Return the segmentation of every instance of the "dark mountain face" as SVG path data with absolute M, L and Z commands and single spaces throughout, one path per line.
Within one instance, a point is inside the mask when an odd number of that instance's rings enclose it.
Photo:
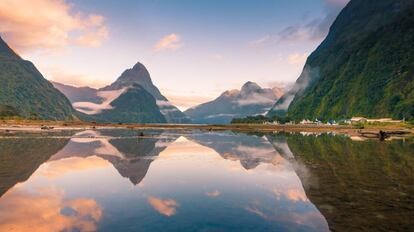
M 242 86 L 241 90 L 233 90 L 227 91 L 214 100 L 187 110 L 185 113 L 192 118 L 195 123 L 211 123 L 224 124 L 229 123 L 234 118 L 266 113 L 274 103 L 282 94 L 282 89 L 276 88 L 270 89 L 262 88 L 254 82 L 247 82 Z
M 16 184 L 27 180 L 40 165 L 61 149 L 68 143 L 69 139 L 55 138 L 30 138 L 21 137 L 17 138 L 0 139 L 0 166 L 1 164 L 0 173 L 0 197 Z
M 288 108 L 288 115 L 295 119 L 308 118 L 342 118 L 356 116 L 377 117 L 414 118 L 414 48 L 413 44 L 414 38 L 414 0 L 380 0 L 376 1 L 352 0 L 339 15 L 333 24 L 327 37 L 317 49 L 309 56 L 302 74 L 291 91 L 281 98 L 269 113 L 270 116 Z
M 167 122 L 165 118 L 161 113 L 157 105 L 154 97 L 139 85 L 135 84 L 130 87 L 118 97 L 110 103 L 111 109 L 105 109 L 100 113 L 94 116 L 100 121 L 115 122 L 134 123 L 138 122 L 143 123 L 165 123 Z
M 168 123 L 189 123 L 192 121 L 176 107 L 171 104 L 166 97 L 163 96 L 159 90 L 153 83 L 151 79 L 150 75 L 148 71 L 143 64 L 138 62 L 132 69 L 128 69 L 122 73 L 122 75 L 112 84 L 99 90 L 107 91 L 105 90 L 115 90 L 130 86 L 134 84 L 138 84 L 151 94 L 156 100 L 157 104 Z
M 0 117 L 9 116 L 19 116 L 25 118 L 56 120 L 72 120 L 74 111 L 68 99 L 61 93 L 48 81 L 41 74 L 31 62 L 21 59 L 0 37 Z M 10 115 L 10 112 L 14 112 L 15 115 Z

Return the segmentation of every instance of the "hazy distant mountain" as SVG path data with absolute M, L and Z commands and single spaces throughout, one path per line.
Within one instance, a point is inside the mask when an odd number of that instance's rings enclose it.
M 88 87 L 77 87 L 56 82 L 51 81 L 52 84 L 69 99 L 71 103 L 86 101 L 86 102 L 101 103 L 103 99 L 101 99 L 103 98 L 98 96 L 98 90 L 94 88 Z
M 189 123 L 190 119 L 168 101 L 160 92 L 157 87 L 153 84 L 148 71 L 141 63 L 137 63 L 134 67 L 123 72 L 121 76 L 116 81 L 110 85 L 100 89 L 96 89 L 88 87 L 75 87 L 54 82 L 53 84 L 70 99 L 75 109 L 89 116 L 85 119 L 92 120 L 115 122 L 161 123 Z
M 232 90 L 226 91 L 213 101 L 205 103 L 189 109 L 185 112 L 195 123 L 215 123 L 219 124 L 221 123 L 225 124 L 230 122 L 234 118 L 250 116 L 252 115 L 265 114 L 280 97 L 283 93 L 282 89 L 276 87 L 272 89 L 266 88 L 262 88 L 254 82 L 247 82 L 242 86 L 241 90 Z
M 308 57 L 304 70 L 292 90 L 280 99 L 269 113 L 270 116 L 288 110 L 288 115 L 294 119 L 309 118 L 343 118 L 355 116 L 377 117 L 414 118 L 414 42 L 414 0 L 379 0 L 375 1 L 357 0 L 351 0 L 339 15 L 331 27 L 328 35 L 318 48 Z
M 69 120 L 73 119 L 74 111 L 68 99 L 48 82 L 31 62 L 21 59 L 0 37 L 0 116 L 19 116 L 25 118 L 56 120 Z

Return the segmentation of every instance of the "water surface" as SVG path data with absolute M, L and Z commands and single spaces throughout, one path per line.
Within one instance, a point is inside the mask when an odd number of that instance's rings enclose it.
M 353 141 L 345 136 L 286 134 L 246 134 L 231 132 L 171 131 L 145 130 L 143 137 L 139 130 L 88 130 L 50 136 L 13 136 L 0 138 L 0 231 L 303 231 L 400 230 L 409 230 L 413 228 L 414 195 L 414 146 L 412 141 Z

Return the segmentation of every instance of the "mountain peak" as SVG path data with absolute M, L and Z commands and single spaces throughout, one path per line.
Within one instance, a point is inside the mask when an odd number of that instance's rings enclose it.
M 0 36 L 0 58 L 5 59 L 11 59 L 15 60 L 17 59 L 21 59 L 20 56 L 15 53 L 6 43 Z
M 262 89 L 258 84 L 254 82 L 249 81 L 247 82 L 242 86 L 241 91 L 242 92 L 249 92 L 256 91 Z
M 117 80 L 109 86 L 103 88 L 100 90 L 110 90 L 121 89 L 121 88 L 130 86 L 134 84 L 139 84 L 152 94 L 154 95 L 154 89 L 152 81 L 149 73 L 145 66 L 141 63 L 137 62 L 132 68 L 125 70 Z M 156 98 L 159 96 L 155 96 Z M 158 93 L 155 94 L 158 95 Z
M 148 72 L 146 68 L 141 62 L 137 62 L 133 67 L 132 70 L 137 70 L 135 71 L 144 70 Z

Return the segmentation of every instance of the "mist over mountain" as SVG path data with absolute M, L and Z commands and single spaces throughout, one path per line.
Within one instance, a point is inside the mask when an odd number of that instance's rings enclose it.
M 229 90 L 222 93 L 219 97 L 212 101 L 198 105 L 185 111 L 185 114 L 191 117 L 194 122 L 199 123 L 212 123 L 223 124 L 230 123 L 233 118 L 244 117 L 253 115 L 264 114 L 271 108 L 274 103 L 283 93 L 282 89 L 276 87 L 272 89 L 268 88 L 262 88 L 257 84 L 253 82 L 246 82 L 240 90 Z
M 98 96 L 98 90 L 94 88 L 88 87 L 77 87 L 60 83 L 52 81 L 51 82 L 54 86 L 56 88 L 66 96 L 70 101 L 72 103 L 84 101 L 96 103 L 101 103 L 103 100 L 103 98 Z
M 85 119 L 112 122 L 118 122 L 161 123 L 189 123 L 190 119 L 168 101 L 153 83 L 149 73 L 143 64 L 138 62 L 134 67 L 123 72 L 117 80 L 108 86 L 98 89 L 87 87 L 75 87 L 54 82 L 53 84 L 70 99 L 75 109 L 87 115 Z
M 353 116 L 405 118 L 409 119 L 414 117 L 414 26 L 414 0 L 380 0 L 376 1 L 352 0 L 341 12 L 331 27 L 328 35 L 318 48 L 309 56 L 302 73 L 291 90 L 286 93 L 275 105 L 267 115 L 271 116 L 287 112 L 288 116 L 295 119 L 310 118 L 348 118 Z
M 13 51 L 0 37 L 0 116 L 5 117 L 17 116 L 23 118 L 55 120 L 70 120 L 74 119 L 74 111 L 68 99 L 61 93 L 48 81 L 41 74 L 31 62 L 24 60 Z
M 151 94 L 156 100 L 157 104 L 168 123 L 188 123 L 192 121 L 176 107 L 170 103 L 166 97 L 162 95 L 158 88 L 154 85 L 151 79 L 150 75 L 148 71 L 144 65 L 138 62 L 133 68 L 125 70 L 122 74 L 115 82 L 110 85 L 100 89 L 101 91 L 121 89 L 121 88 L 130 86 L 133 84 L 138 84 Z

